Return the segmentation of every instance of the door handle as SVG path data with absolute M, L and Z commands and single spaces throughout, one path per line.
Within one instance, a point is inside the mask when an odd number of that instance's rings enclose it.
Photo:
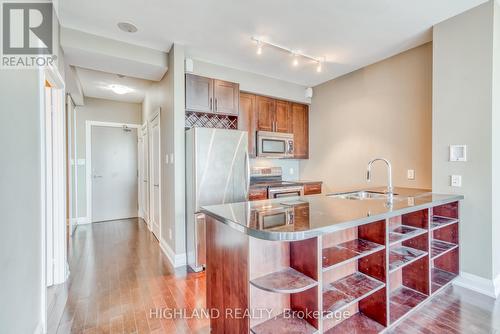
M 93 178 L 96 178 L 94 179 L 99 178 L 103 178 L 103 176 L 101 175 L 93 175 Z

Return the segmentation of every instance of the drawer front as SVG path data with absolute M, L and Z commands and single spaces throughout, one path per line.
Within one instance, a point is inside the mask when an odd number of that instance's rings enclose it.
M 268 198 L 267 189 L 268 188 L 265 188 L 261 189 L 250 189 L 249 194 L 249 200 L 251 201 L 260 200 L 264 200 Z
M 304 187 L 304 195 L 310 195 L 317 194 L 321 194 L 322 190 L 322 184 L 320 183 L 314 183 L 310 184 L 305 184 Z

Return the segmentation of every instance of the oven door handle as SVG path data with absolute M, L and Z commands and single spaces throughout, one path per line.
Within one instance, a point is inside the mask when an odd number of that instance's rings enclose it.
M 283 187 L 279 188 L 269 188 L 268 192 L 269 194 L 268 198 L 276 198 L 274 197 L 276 194 L 283 193 L 291 193 L 296 192 L 300 195 L 298 196 L 303 196 L 303 187 L 290 187 L 284 188 L 286 187 Z

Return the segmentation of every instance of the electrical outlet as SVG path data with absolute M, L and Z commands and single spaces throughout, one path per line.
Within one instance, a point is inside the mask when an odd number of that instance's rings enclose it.
M 407 176 L 408 180 L 415 180 L 415 170 L 411 169 L 410 169 L 408 170 L 407 171 Z
M 451 175 L 450 180 L 451 178 L 451 182 L 450 182 L 452 187 L 460 187 L 462 186 L 462 182 L 461 175 Z

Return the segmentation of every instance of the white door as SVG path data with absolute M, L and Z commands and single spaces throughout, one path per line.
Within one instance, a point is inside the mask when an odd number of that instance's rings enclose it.
M 142 217 L 149 226 L 149 178 L 148 143 L 148 138 L 147 125 L 144 125 L 141 130 L 139 137 L 139 143 L 138 147 L 139 151 L 139 196 L 140 210 Z
M 150 156 L 150 189 L 151 193 L 150 198 L 150 214 L 151 230 L 159 241 L 160 237 L 160 173 L 160 138 L 159 115 L 151 122 L 150 133 L 150 140 L 149 142 L 150 148 L 149 152 Z
M 92 195 L 92 222 L 104 221 L 137 217 L 138 209 L 137 160 L 137 129 L 102 126 L 93 126 L 91 133 Z

